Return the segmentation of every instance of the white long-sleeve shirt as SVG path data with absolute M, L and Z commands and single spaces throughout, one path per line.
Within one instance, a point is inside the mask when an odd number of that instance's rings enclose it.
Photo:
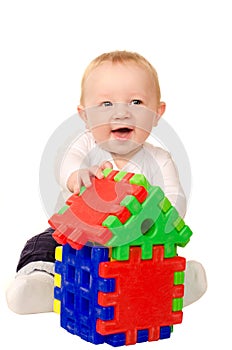
M 146 142 L 143 146 L 128 162 L 121 170 L 129 172 L 143 174 L 147 179 L 151 185 L 160 186 L 171 203 L 177 210 L 180 216 L 184 217 L 186 210 L 186 199 L 180 183 L 177 169 L 169 153 L 163 149 Z M 119 170 L 116 165 L 110 153 L 104 150 L 97 145 L 90 131 L 87 131 L 77 139 L 70 147 L 66 153 L 61 164 L 59 177 L 59 181 L 63 191 L 62 196 L 66 200 L 72 193 L 68 190 L 67 183 L 68 179 L 73 172 L 82 168 L 89 168 L 90 166 L 99 165 L 105 161 L 109 161 L 112 163 L 115 170 Z

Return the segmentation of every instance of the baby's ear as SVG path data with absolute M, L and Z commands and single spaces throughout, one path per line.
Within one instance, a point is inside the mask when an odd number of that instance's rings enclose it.
M 160 104 L 158 108 L 157 107 L 157 112 L 154 118 L 153 126 L 157 126 L 160 119 L 164 113 L 166 109 L 166 104 L 164 102 L 160 102 Z
M 85 122 L 85 123 L 87 127 L 87 118 L 85 110 L 83 106 L 81 105 L 80 104 L 77 108 L 78 113 L 82 120 Z

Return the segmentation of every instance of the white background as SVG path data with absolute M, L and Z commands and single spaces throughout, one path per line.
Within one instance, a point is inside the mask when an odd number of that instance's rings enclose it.
M 18 348 L 31 349 L 47 349 L 53 346 L 57 349 L 92 349 L 96 347 L 69 334 L 59 327 L 59 316 L 52 314 L 20 316 L 9 311 L 6 305 L 4 291 L 14 274 L 20 252 L 26 240 L 47 227 L 47 218 L 40 200 L 39 187 L 39 168 L 41 156 L 46 143 L 53 132 L 63 121 L 75 113 L 79 100 L 80 82 L 84 68 L 94 57 L 103 52 L 117 49 L 137 51 L 146 57 L 158 70 L 163 99 L 167 104 L 167 110 L 164 117 L 175 130 L 184 144 L 190 160 L 192 173 L 192 187 L 186 221 L 195 233 L 191 242 L 180 254 L 201 261 L 206 268 L 209 286 L 207 294 L 198 302 L 184 310 L 184 324 L 175 327 L 171 339 L 153 343 L 136 345 L 136 349 L 204 349 L 214 345 L 230 349 L 231 307 L 231 268 L 230 249 L 232 229 L 231 224 L 231 172 L 229 168 L 231 159 L 231 128 L 229 123 L 232 117 L 231 98 L 232 61 L 231 40 L 231 5 L 229 0 L 209 1 L 164 0 L 160 1 L 116 0 L 81 1 L 23 0 L 19 1 L 3 0 L 0 6 L 0 61 L 0 114 L 1 118 L 0 135 L 1 168 L 0 175 L 1 248 L 0 261 L 0 348 L 11 349 L 16 341 Z M 100 345 L 101 349 L 111 348 L 106 345 Z

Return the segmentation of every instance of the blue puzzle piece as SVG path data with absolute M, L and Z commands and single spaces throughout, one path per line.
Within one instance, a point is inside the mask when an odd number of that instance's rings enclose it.
M 105 343 L 105 337 L 96 332 L 96 322 L 98 318 L 108 321 L 114 319 L 114 307 L 103 307 L 98 304 L 98 291 L 107 292 L 114 292 L 115 288 L 115 279 L 104 279 L 99 276 L 98 272 L 100 262 L 109 261 L 109 248 L 105 248 L 96 246 L 85 246 L 80 250 L 76 250 L 67 244 L 63 246 L 62 262 L 56 261 L 55 272 L 60 273 L 62 283 L 61 288 L 55 287 L 55 297 L 62 301 L 61 306 L 61 326 L 71 333 L 79 336 L 85 340 L 97 344 Z
M 137 343 L 147 342 L 148 340 L 149 333 L 148 330 L 138 330 L 137 335 Z
M 160 327 L 160 339 L 165 339 L 170 338 L 171 334 L 171 327 L 169 326 L 162 326 L 164 327 Z
M 117 333 L 119 334 L 114 334 L 106 336 L 105 337 L 105 342 L 112 346 L 117 347 L 121 346 L 126 345 L 126 337 L 125 333 Z M 149 340 L 149 333 L 147 329 L 143 329 L 145 330 L 138 330 L 137 333 L 137 343 L 141 343 L 146 342 Z M 162 326 L 164 327 L 160 327 L 160 340 L 170 338 L 171 334 L 171 327 L 169 326 Z
M 112 346 L 117 347 L 125 345 L 126 341 L 126 338 L 125 333 L 117 333 L 119 334 L 114 334 L 105 336 L 105 342 Z

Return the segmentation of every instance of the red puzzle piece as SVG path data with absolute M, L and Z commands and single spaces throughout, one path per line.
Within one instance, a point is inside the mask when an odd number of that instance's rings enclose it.
M 91 241 L 103 244 L 107 243 L 112 237 L 111 231 L 100 224 L 110 215 L 116 215 L 123 224 L 130 218 L 131 214 L 127 208 L 120 205 L 120 202 L 128 195 L 134 195 L 141 204 L 147 198 L 147 192 L 144 187 L 130 184 L 124 181 L 116 182 L 107 178 L 101 179 L 94 178 L 92 181 L 92 186 L 85 190 L 82 195 L 74 194 L 67 201 L 67 203 L 70 207 L 62 214 L 55 214 L 50 218 L 49 223 L 56 231 L 54 232 L 53 236 L 56 241 L 61 244 L 69 243 L 74 249 L 79 249 L 89 241 Z
M 60 244 L 64 245 L 64 244 L 68 243 L 75 249 L 80 249 L 89 241 L 96 241 L 101 244 L 105 244 L 113 236 L 110 230 L 106 228 L 99 225 L 90 225 L 84 222 L 75 215 L 70 208 L 62 214 L 54 214 L 49 221 L 49 225 L 56 230 L 53 234 L 54 239 Z
M 114 319 L 109 321 L 97 320 L 97 332 L 103 335 L 119 333 L 126 333 L 126 345 L 135 344 L 137 340 L 137 330 L 148 329 L 149 333 L 149 341 L 158 340 L 160 333 L 160 327 L 176 324 L 182 322 L 182 311 L 172 311 L 173 298 L 182 298 L 184 293 L 184 285 L 174 285 L 174 272 L 185 270 L 185 259 L 181 257 L 164 258 L 164 246 L 153 246 L 153 258 L 150 260 L 141 260 L 141 247 L 130 247 L 130 259 L 127 261 L 113 261 L 100 263 L 99 272 L 99 276 L 105 278 L 116 278 L 116 290 L 112 293 L 107 293 L 99 292 L 98 297 L 99 306 L 114 306 Z
M 116 182 L 108 178 L 101 179 L 93 178 L 92 185 L 83 192 L 81 196 L 77 194 L 72 195 L 67 201 L 68 205 L 74 204 L 78 204 L 80 200 L 83 200 L 87 207 L 89 207 L 96 211 L 113 214 L 118 211 L 120 206 L 120 202 L 128 195 L 134 195 L 141 204 L 147 197 L 147 190 L 142 186 L 130 184 L 125 181 Z

